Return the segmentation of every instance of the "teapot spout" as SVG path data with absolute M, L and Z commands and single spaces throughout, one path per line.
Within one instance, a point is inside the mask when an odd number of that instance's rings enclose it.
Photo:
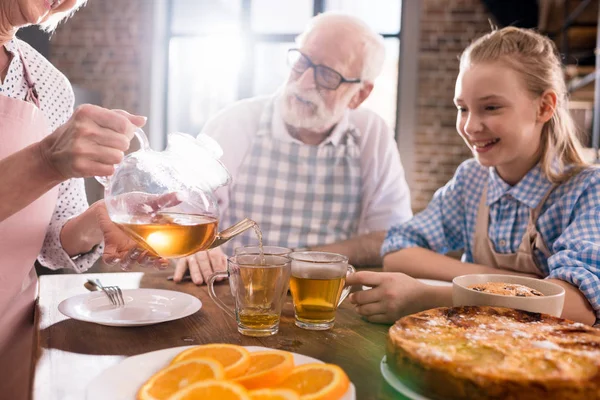
M 214 240 L 209 247 L 209 249 L 217 247 L 227 242 L 233 238 L 244 232 L 249 229 L 257 226 L 256 222 L 248 218 L 246 218 L 230 227 L 225 229 L 217 234 Z

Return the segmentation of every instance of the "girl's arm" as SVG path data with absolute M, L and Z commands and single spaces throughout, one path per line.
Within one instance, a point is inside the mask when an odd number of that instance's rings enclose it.
M 597 319 L 594 311 L 584 294 L 576 287 L 569 283 L 559 279 L 549 279 L 547 280 L 561 286 L 565 289 L 565 301 L 563 311 L 561 317 L 586 324 L 593 325 Z
M 386 255 L 383 260 L 383 267 L 385 272 L 401 272 L 416 278 L 450 281 L 457 276 L 469 274 L 505 274 L 529 277 L 537 277 L 536 275 L 528 274 L 471 263 L 465 263 L 448 256 L 443 255 L 427 249 L 414 247 L 416 248 L 408 248 Z
M 464 263 L 453 258 L 438 254 L 426 249 L 418 248 L 409 248 L 389 255 L 384 258 L 384 271 L 391 272 L 402 272 L 415 278 L 432 279 L 450 281 L 457 276 L 469 274 L 505 274 L 530 277 L 537 277 L 532 275 L 470 263 Z M 561 317 L 591 325 L 596 322 L 596 315 L 585 295 L 575 286 L 561 279 L 549 279 L 547 280 L 563 287 L 566 291 L 564 307 Z M 448 295 L 452 292 L 445 288 L 432 287 L 422 299 L 428 299 L 427 305 L 440 306 L 451 304 L 448 300 Z

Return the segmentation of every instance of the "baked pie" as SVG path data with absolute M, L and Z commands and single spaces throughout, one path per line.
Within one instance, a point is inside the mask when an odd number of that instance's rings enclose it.
M 407 386 L 432 399 L 478 399 L 545 400 L 556 399 L 567 400 L 600 399 L 600 329 L 543 314 L 505 308 L 481 306 L 466 306 L 449 308 L 437 308 L 407 316 L 399 320 L 390 328 L 387 343 L 387 362 L 390 368 Z

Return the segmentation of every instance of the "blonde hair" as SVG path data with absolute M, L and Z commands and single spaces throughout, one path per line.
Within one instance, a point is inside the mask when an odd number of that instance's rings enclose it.
M 590 165 L 584 160 L 576 126 L 568 109 L 568 95 L 560 56 L 554 43 L 548 38 L 531 30 L 512 27 L 506 27 L 487 34 L 476 40 L 465 49 L 460 58 L 460 66 L 461 70 L 472 64 L 499 61 L 506 63 L 521 76 L 530 93 L 539 98 L 547 90 L 553 90 L 557 96 L 557 103 L 552 118 L 542 127 L 541 142 L 541 167 L 543 172 L 552 183 L 563 183 Z
M 312 31 L 316 28 L 323 25 L 329 25 L 337 23 L 341 24 L 346 28 L 356 34 L 356 42 L 353 47 L 362 50 L 361 56 L 362 68 L 361 78 L 365 81 L 373 83 L 382 70 L 385 59 L 385 46 L 383 37 L 374 31 L 369 25 L 359 18 L 346 14 L 334 11 L 328 11 L 317 15 L 310 20 L 305 29 L 296 39 L 296 45 L 301 46 Z M 340 31 L 339 34 L 344 36 L 345 32 Z
M 51 16 L 49 19 L 39 26 L 41 29 L 48 32 L 53 32 L 57 27 L 60 22 L 67 19 L 73 15 L 79 8 L 86 4 L 88 0 L 76 0 L 72 8 L 63 12 L 61 12 Z

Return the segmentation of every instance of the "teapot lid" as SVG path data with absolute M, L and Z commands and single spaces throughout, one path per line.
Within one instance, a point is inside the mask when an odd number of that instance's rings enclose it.
M 175 166 L 180 174 L 184 177 L 184 182 L 192 182 L 200 188 L 212 191 L 231 182 L 231 176 L 223 164 L 219 159 L 223 154 L 221 147 L 214 139 L 205 134 L 200 134 L 195 138 L 188 134 L 177 132 L 168 134 L 168 144 L 166 151 L 173 153 L 178 161 Z

